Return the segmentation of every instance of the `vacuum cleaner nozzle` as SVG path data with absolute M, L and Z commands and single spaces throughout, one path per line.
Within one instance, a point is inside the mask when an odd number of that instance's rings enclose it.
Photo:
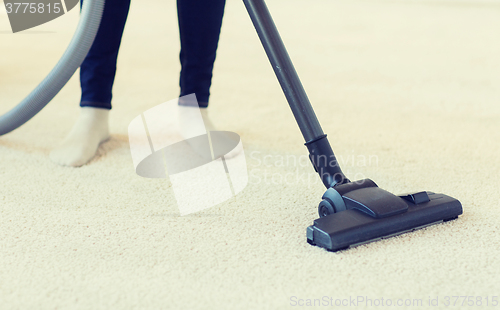
M 387 238 L 434 224 L 455 219 L 462 213 L 462 207 L 459 201 L 446 195 L 429 192 L 421 192 L 396 196 L 380 188 L 372 180 L 366 179 L 360 181 L 348 183 L 329 188 L 325 193 L 319 207 L 320 218 L 314 221 L 314 225 L 307 227 L 307 240 L 310 244 L 322 247 L 330 251 L 336 251 L 378 240 Z

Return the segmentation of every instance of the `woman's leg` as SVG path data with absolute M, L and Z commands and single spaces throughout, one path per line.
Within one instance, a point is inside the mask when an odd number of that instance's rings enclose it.
M 118 52 L 131 0 L 107 0 L 105 6 L 99 30 L 93 44 L 80 69 L 80 75 L 82 94 L 80 106 L 82 107 L 79 118 L 66 138 L 60 146 L 51 152 L 50 158 L 58 164 L 66 166 L 82 166 L 93 158 L 100 144 L 109 138 L 108 115 L 111 108 L 112 88 L 116 71 L 116 64 Z
M 89 52 L 81 66 L 80 75 L 80 79 L 82 91 L 81 104 L 82 107 L 94 107 L 98 108 L 111 109 L 112 89 L 116 71 L 116 65 L 118 53 L 124 28 L 130 5 L 130 0 L 106 0 L 103 16 L 99 30 L 92 46 Z
M 180 61 L 182 67 L 180 77 L 181 96 L 187 95 L 192 93 L 196 94 L 200 107 L 207 107 L 210 93 L 209 90 L 211 85 L 212 73 L 220 32 L 224 10 L 225 0 L 177 0 L 179 27 L 181 44 Z
M 213 131 L 217 129 L 210 120 L 207 107 L 209 100 L 212 75 L 220 33 L 225 4 L 225 0 L 177 0 L 179 27 L 181 43 L 181 48 L 180 59 L 182 67 L 180 77 L 181 97 L 195 92 L 200 110 L 207 131 Z M 182 124 L 190 124 L 190 116 L 193 112 L 190 102 L 184 102 L 180 101 L 179 114 L 181 125 L 181 134 L 184 135 Z M 236 149 L 225 155 L 226 160 L 241 153 L 241 149 Z M 234 144 L 233 136 L 227 136 L 227 144 Z M 197 146 L 191 145 L 196 150 Z M 205 154 L 203 150 L 199 154 Z

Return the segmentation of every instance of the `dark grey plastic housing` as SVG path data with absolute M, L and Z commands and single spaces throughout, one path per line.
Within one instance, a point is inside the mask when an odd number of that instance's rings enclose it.
M 336 251 L 346 249 L 350 247 L 380 239 L 394 236 L 433 224 L 454 219 L 462 214 L 462 207 L 460 202 L 453 198 L 443 194 L 437 194 L 430 192 L 421 192 L 419 193 L 392 197 L 396 197 L 400 203 L 407 205 L 407 210 L 402 213 L 386 217 L 378 218 L 367 214 L 359 209 L 350 209 L 325 216 L 315 220 L 314 225 L 307 227 L 307 240 L 310 244 L 325 248 L 330 251 Z M 424 197 L 428 197 L 428 202 Z

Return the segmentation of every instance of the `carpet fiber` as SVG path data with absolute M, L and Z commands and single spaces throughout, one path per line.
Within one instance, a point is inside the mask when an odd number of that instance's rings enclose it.
M 393 193 L 427 190 L 448 194 L 462 201 L 464 214 L 457 220 L 334 254 L 307 244 L 305 230 L 317 217 L 317 207 L 324 189 L 308 162 L 301 135 L 241 1 L 228 1 L 214 75 L 210 112 L 212 120 L 222 130 L 236 131 L 243 140 L 250 182 L 240 195 L 202 212 L 181 217 L 168 179 L 144 179 L 135 174 L 128 144 L 127 125 L 137 115 L 178 95 L 179 51 L 175 1 L 133 1 L 120 55 L 111 116 L 111 140 L 101 146 L 91 163 L 78 169 L 56 166 L 47 155 L 64 138 L 77 117 L 80 92 L 77 74 L 48 106 L 24 126 L 0 139 L 0 309 L 283 309 L 315 306 L 351 308 L 382 308 L 390 303 L 408 309 L 445 308 L 447 301 L 460 309 L 465 297 L 457 301 L 451 296 L 470 296 L 473 308 L 490 308 L 500 296 L 500 185 L 500 164 L 500 3 L 495 1 L 413 1 L 283 0 L 269 1 L 269 7 L 323 127 L 347 176 L 352 179 L 371 178 L 381 187 Z M 28 94 L 56 63 L 70 40 L 79 17 L 75 10 L 51 22 L 18 34 L 11 34 L 6 13 L 0 10 L 0 114 L 6 112 Z

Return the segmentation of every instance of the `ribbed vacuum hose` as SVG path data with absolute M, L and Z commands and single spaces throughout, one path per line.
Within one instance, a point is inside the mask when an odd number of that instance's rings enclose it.
M 0 136 L 8 133 L 22 125 L 28 121 L 40 111 L 53 99 L 69 80 L 80 66 L 90 49 L 98 30 L 104 8 L 105 0 L 85 0 L 82 8 L 80 20 L 75 33 L 68 47 L 57 64 L 39 85 L 23 100 L 11 110 L 0 117 Z

